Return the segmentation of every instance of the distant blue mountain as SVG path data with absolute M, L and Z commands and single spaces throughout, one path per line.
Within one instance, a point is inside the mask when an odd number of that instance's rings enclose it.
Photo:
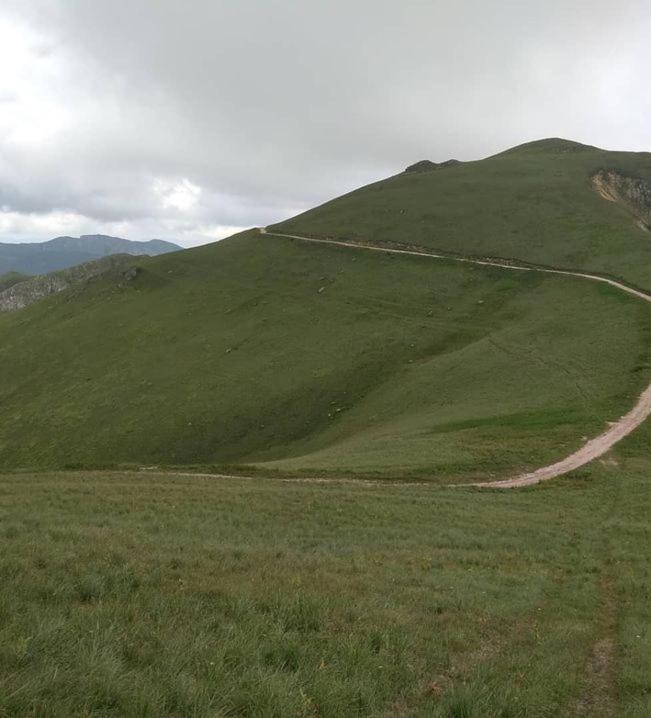
M 0 274 L 11 272 L 18 272 L 31 275 L 47 273 L 69 267 L 113 254 L 156 255 L 177 251 L 183 248 L 173 243 L 156 239 L 148 241 L 134 241 L 103 235 L 84 235 L 77 237 L 61 236 L 45 242 L 31 243 L 0 243 Z

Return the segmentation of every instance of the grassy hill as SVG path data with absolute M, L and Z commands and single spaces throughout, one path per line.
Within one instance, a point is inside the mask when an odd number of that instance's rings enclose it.
M 649 308 L 611 288 L 572 278 L 530 274 L 302 243 L 249 232 L 218 244 L 141 261 L 136 277 L 128 283 L 105 279 L 46 300 L 14 314 L 0 316 L 0 360 L 4 370 L 0 387 L 0 463 L 6 467 L 94 466 L 122 464 L 250 464 L 267 471 L 468 479 L 509 472 L 560 457 L 628 408 L 647 380 Z
M 651 153 L 611 152 L 565 140 L 551 139 L 530 143 L 480 161 L 459 163 L 418 172 L 406 172 L 360 189 L 275 226 L 280 231 L 367 240 L 371 242 L 414 245 L 467 255 L 508 257 L 557 267 L 583 269 L 612 274 L 651 290 Z

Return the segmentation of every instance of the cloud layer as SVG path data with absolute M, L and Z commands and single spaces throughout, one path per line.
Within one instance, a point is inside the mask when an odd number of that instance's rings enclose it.
M 560 135 L 603 147 L 651 150 L 651 98 L 647 89 L 651 68 L 651 5 L 645 0 L 614 5 L 610 0 L 488 3 L 475 0 L 445 3 L 434 0 L 337 0 L 306 2 L 291 0 L 92 0 L 7 0 L 0 11 L 0 240 L 39 240 L 62 233 L 105 232 L 136 239 L 159 237 L 189 245 L 213 240 L 242 227 L 270 223 L 368 181 L 394 173 L 417 159 L 478 158 L 524 141 Z

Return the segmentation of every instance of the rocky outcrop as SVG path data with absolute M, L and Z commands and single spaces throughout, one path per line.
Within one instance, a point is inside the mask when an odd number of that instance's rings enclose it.
M 638 226 L 647 231 L 651 231 L 651 184 L 642 178 L 626 175 L 615 169 L 602 169 L 592 176 L 593 187 L 604 199 L 624 206 L 632 213 Z
M 24 308 L 49 296 L 113 272 L 118 276 L 128 280 L 135 278 L 138 272 L 137 268 L 133 266 L 134 257 L 127 255 L 114 255 L 49 274 L 32 277 L 14 284 L 0 291 L 0 312 L 13 312 Z
M 436 163 L 429 160 L 422 160 L 409 166 L 405 170 L 406 173 L 415 173 L 426 172 L 434 170 L 447 168 L 461 163 L 459 160 L 451 159 L 440 163 Z

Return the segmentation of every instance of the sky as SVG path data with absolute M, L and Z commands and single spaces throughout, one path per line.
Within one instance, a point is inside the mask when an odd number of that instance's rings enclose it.
M 162 238 L 188 247 L 214 241 L 244 228 L 276 222 L 363 184 L 394 174 L 417 160 L 477 159 L 529 140 L 558 136 L 612 149 L 651 151 L 651 2 L 647 0 L 494 0 L 389 0 L 2 0 L 0 7 L 0 241 L 40 241 L 64 234 L 106 233 L 135 240 Z

